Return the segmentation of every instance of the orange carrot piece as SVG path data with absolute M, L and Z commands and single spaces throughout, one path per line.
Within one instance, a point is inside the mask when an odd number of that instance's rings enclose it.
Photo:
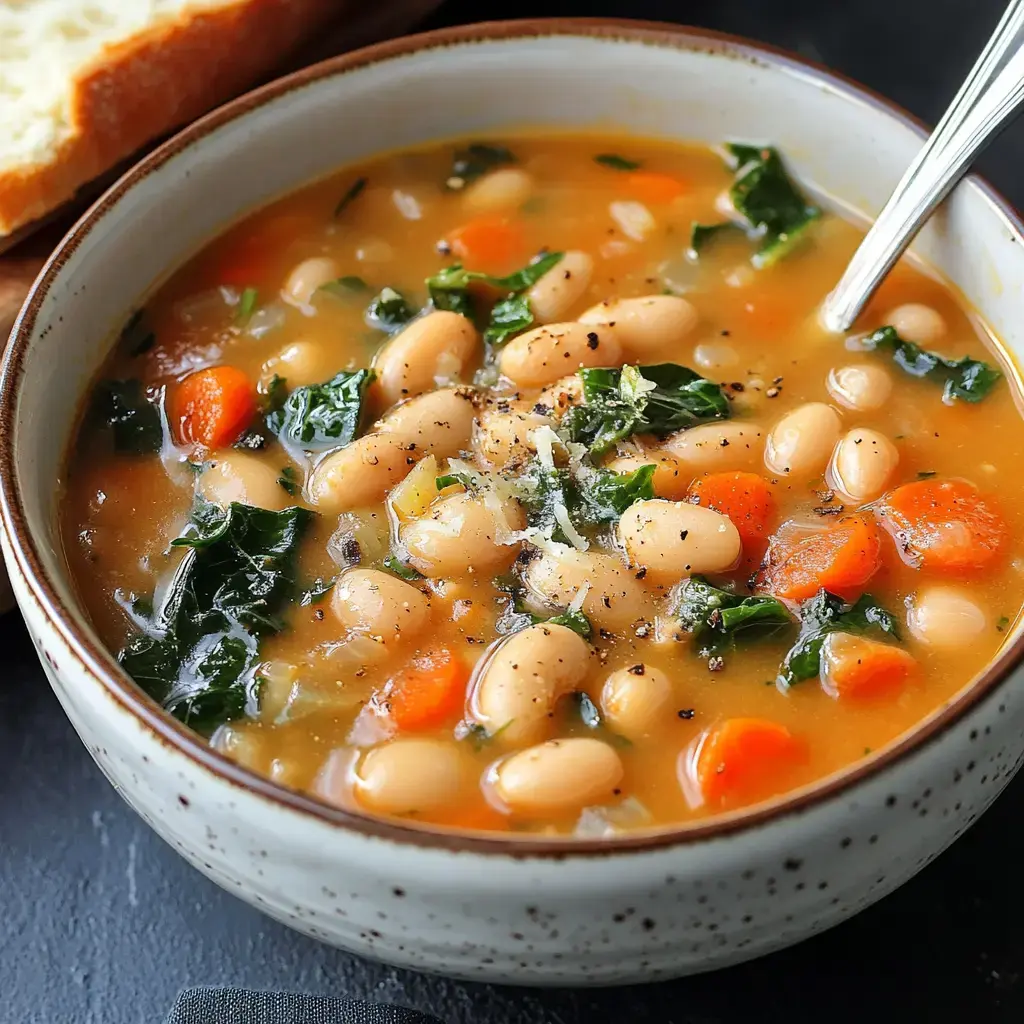
M 821 648 L 821 683 L 826 692 L 840 700 L 867 700 L 895 697 L 918 669 L 918 663 L 908 652 L 896 646 L 842 632 L 835 632 L 826 637 Z
M 871 520 L 859 517 L 850 517 L 821 532 L 812 534 L 794 543 L 781 530 L 772 538 L 766 560 L 758 576 L 757 585 L 780 598 L 792 601 L 802 601 L 811 597 L 821 588 L 846 599 L 856 598 L 881 565 L 881 540 L 879 530 Z
M 688 192 L 688 185 L 685 181 L 667 174 L 643 171 L 630 172 L 626 177 L 627 192 L 640 201 L 652 205 L 663 205 Z
M 392 720 L 399 730 L 408 731 L 427 729 L 443 725 L 457 717 L 463 709 L 469 674 L 463 662 L 445 648 L 440 648 L 415 658 L 408 667 L 389 681 L 383 690 L 380 703 L 386 703 Z
M 692 481 L 687 499 L 692 503 L 703 505 L 728 517 L 736 527 L 744 546 L 748 548 L 768 539 L 771 522 L 775 513 L 775 502 L 770 483 L 763 476 L 750 472 L 722 472 L 707 475 Z
M 454 230 L 448 237 L 453 252 L 468 269 L 497 274 L 508 272 L 524 261 L 526 253 L 526 242 L 522 224 L 507 218 L 483 217 L 471 221 Z
M 171 426 L 180 442 L 200 444 L 211 449 L 225 448 L 237 439 L 250 423 L 257 411 L 256 392 L 247 374 L 232 366 L 223 365 L 200 370 L 184 378 L 172 391 L 168 400 L 168 416 Z
M 741 804 L 768 797 L 778 792 L 788 770 L 798 762 L 803 751 L 802 745 L 785 726 L 766 719 L 739 717 L 725 720 L 703 733 L 691 765 L 703 802 L 708 805 Z
M 943 480 L 927 479 L 903 485 L 885 495 L 875 508 L 878 523 L 893 537 L 902 560 L 909 565 L 951 574 L 958 574 L 988 567 L 1000 554 L 1008 539 L 1008 525 L 989 498 L 984 498 L 973 484 L 964 480 Z

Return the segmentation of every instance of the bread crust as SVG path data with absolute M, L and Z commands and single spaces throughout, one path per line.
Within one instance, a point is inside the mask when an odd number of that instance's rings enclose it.
M 110 44 L 72 79 L 68 134 L 47 161 L 0 171 L 0 236 L 7 235 L 66 202 L 81 187 L 151 141 L 192 120 L 243 91 L 283 63 L 295 48 L 351 6 L 343 0 L 229 0 L 215 10 L 183 12 L 123 41 Z

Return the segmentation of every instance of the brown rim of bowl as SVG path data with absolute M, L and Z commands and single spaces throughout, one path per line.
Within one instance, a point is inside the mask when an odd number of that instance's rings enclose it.
M 917 729 L 910 731 L 875 757 L 769 803 L 697 823 L 609 840 L 541 839 L 459 832 L 386 820 L 340 808 L 283 787 L 232 762 L 162 710 L 121 670 L 111 654 L 74 622 L 43 567 L 25 518 L 14 447 L 15 403 L 26 350 L 44 294 L 67 259 L 119 198 L 140 180 L 220 126 L 309 83 L 430 48 L 516 38 L 528 39 L 564 35 L 622 40 L 715 54 L 813 77 L 849 99 L 855 100 L 925 136 L 925 126 L 891 101 L 819 65 L 773 47 L 713 31 L 661 23 L 597 18 L 493 22 L 436 30 L 375 44 L 303 69 L 245 95 L 208 114 L 159 147 L 126 174 L 78 220 L 49 259 L 31 291 L 15 325 L 0 371 L 0 511 L 16 563 L 37 603 L 89 673 L 160 742 L 179 749 L 200 767 L 226 781 L 282 806 L 364 835 L 425 847 L 519 857 L 597 856 L 633 850 L 651 850 L 717 838 L 805 811 L 845 791 L 932 742 L 1005 680 L 1024 654 L 1024 639 L 1019 638 L 964 692 Z M 987 183 L 973 175 L 971 181 L 1015 235 L 1024 239 L 1024 226 L 1012 207 Z

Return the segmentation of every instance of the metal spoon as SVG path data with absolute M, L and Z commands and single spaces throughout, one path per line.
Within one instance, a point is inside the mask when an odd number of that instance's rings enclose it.
M 908 169 L 851 260 L 839 283 L 824 301 L 820 314 L 826 329 L 838 333 L 847 332 L 880 283 L 901 256 L 930 215 L 961 178 L 979 151 L 1008 123 L 1024 100 L 1024 0 L 1014 0 L 1007 8 L 992 37 L 939 124 Z

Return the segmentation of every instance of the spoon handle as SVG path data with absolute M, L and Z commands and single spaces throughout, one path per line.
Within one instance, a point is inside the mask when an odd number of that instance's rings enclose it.
M 820 317 L 828 330 L 838 333 L 848 331 L 886 274 L 898 260 L 930 215 L 963 175 L 977 153 L 1003 128 L 1024 100 L 1024 0 L 1012 0 L 978 60 L 940 122 L 915 158 L 852 258 L 842 278 L 823 304 Z

